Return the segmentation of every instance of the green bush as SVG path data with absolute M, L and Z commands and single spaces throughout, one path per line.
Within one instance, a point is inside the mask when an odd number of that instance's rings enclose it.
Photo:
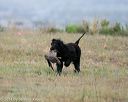
M 126 24 L 125 27 L 126 31 L 128 31 L 128 24 Z
M 113 31 L 113 32 L 118 33 L 116 32 L 121 32 L 122 31 L 121 24 L 117 22 L 116 22 L 114 26 L 112 27 Z
M 39 31 L 47 33 L 52 33 L 63 32 L 63 29 L 58 28 L 49 26 L 50 27 L 44 27 L 38 28 Z
M 0 25 L 0 32 L 2 32 L 6 29 L 5 28 Z
M 47 32 L 51 33 L 62 32 L 64 31 L 58 28 L 52 27 L 51 27 L 47 29 Z
M 105 20 L 102 20 L 101 23 L 101 27 L 99 31 L 99 34 L 109 35 L 113 35 L 113 36 L 117 35 L 124 36 L 128 36 L 127 26 L 127 24 L 125 28 L 119 23 L 117 22 L 112 26 L 109 25 L 109 21 Z
M 109 21 L 105 19 L 101 21 L 101 27 L 104 28 L 108 28 L 109 26 Z
M 70 24 L 66 26 L 65 31 L 69 33 L 84 33 L 85 31 L 83 27 L 80 25 Z
M 110 28 L 101 28 L 99 32 L 99 34 L 110 35 L 114 34 L 113 33 L 113 30 Z

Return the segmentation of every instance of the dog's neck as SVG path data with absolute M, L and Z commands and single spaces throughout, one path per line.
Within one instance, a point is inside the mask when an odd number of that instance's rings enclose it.
M 61 43 L 58 50 L 58 54 L 61 56 L 65 56 L 65 54 L 67 51 L 68 50 L 66 46 L 62 41 Z

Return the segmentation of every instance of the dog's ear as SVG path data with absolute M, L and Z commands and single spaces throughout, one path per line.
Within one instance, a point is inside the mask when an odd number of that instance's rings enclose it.
M 55 42 L 56 40 L 57 39 L 52 39 L 52 42 Z
M 51 43 L 51 47 L 52 45 L 55 41 L 55 39 L 52 39 Z

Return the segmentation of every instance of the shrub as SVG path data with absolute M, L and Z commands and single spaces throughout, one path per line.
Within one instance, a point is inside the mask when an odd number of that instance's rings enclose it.
M 48 29 L 47 27 L 47 32 L 51 33 L 62 32 L 63 32 L 63 30 L 58 28 L 53 27 L 49 27 Z
M 58 27 L 49 26 L 47 27 L 41 27 L 36 30 L 38 30 L 43 33 L 52 33 L 63 32 L 63 29 L 57 28 Z
M 101 24 L 101 28 L 99 34 L 109 35 L 113 35 L 113 36 L 117 35 L 124 36 L 128 36 L 127 25 L 124 29 L 124 25 L 123 27 L 120 23 L 116 22 L 113 26 L 109 26 L 109 23 L 105 21 L 103 21 L 105 22 Z
M 83 27 L 80 25 L 70 24 L 66 26 L 65 31 L 69 33 L 84 33 L 85 31 Z
M 101 25 L 99 32 L 101 34 L 109 35 L 113 33 L 111 28 L 109 26 L 109 21 L 105 19 L 100 22 L 100 27 Z
M 128 36 L 128 25 L 127 24 L 124 26 L 119 25 L 121 24 L 115 24 L 114 29 L 114 31 L 118 32 L 115 34 L 123 36 Z
M 94 20 L 91 25 L 90 32 L 92 34 L 94 34 L 99 32 L 99 25 L 98 20 Z
M 121 32 L 122 31 L 121 24 L 117 22 L 116 22 L 114 26 L 112 27 L 113 31 L 113 32 L 118 33 L 116 32 Z
M 114 34 L 113 33 L 113 30 L 109 28 L 102 28 L 101 30 L 100 28 L 99 34 L 110 35 Z
M 126 23 L 125 28 L 128 33 L 128 24 L 127 25 Z
M 6 29 L 4 27 L 0 25 L 0 32 L 2 32 Z
M 108 28 L 109 26 L 109 21 L 105 19 L 101 21 L 101 28 Z
M 89 23 L 87 21 L 83 20 L 82 25 L 83 28 L 85 32 L 89 32 Z

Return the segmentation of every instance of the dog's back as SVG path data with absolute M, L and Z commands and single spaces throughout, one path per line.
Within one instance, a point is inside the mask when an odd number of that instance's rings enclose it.
M 73 60 L 77 58 L 81 53 L 81 50 L 79 46 L 74 43 L 67 43 L 66 46 L 68 50 L 67 53 L 69 57 Z

